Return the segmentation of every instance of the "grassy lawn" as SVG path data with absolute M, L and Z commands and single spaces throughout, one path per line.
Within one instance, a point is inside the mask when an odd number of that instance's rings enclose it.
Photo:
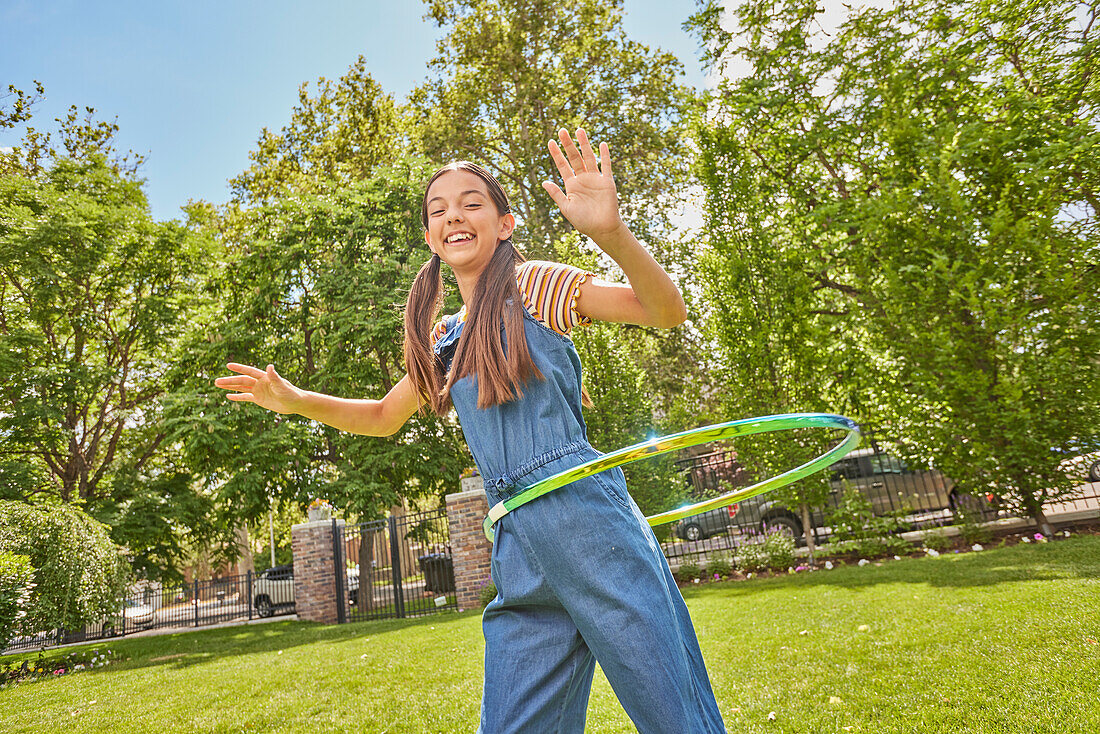
M 1100 535 L 932 558 L 911 558 L 858 568 L 850 566 L 810 574 L 690 587 L 685 592 L 728 728 L 738 732 L 1059 732 L 1100 732 Z M 0 731 L 72 732 L 253 731 L 473 732 L 477 726 L 483 649 L 478 613 L 447 614 L 420 619 L 325 626 L 290 621 L 108 643 L 122 660 L 109 667 L 0 690 Z M 604 678 L 598 674 L 589 709 L 589 732 L 634 732 Z

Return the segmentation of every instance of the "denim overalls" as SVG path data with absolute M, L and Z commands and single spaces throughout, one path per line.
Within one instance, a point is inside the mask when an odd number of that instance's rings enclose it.
M 591 683 L 597 660 L 628 715 L 642 734 L 683 734 L 725 731 L 688 613 L 661 550 L 644 517 L 628 493 L 621 470 L 613 469 L 562 487 L 505 515 L 496 525 L 490 573 L 499 594 L 484 610 L 485 676 L 479 733 L 583 732 Z M 571 341 L 546 327 L 524 310 L 525 333 L 532 358 L 545 379 L 526 383 L 523 398 L 479 411 L 475 376 L 455 382 L 450 394 L 470 449 L 483 477 L 490 506 L 511 496 L 532 483 L 600 455 L 588 442 L 581 410 L 581 364 Z M 452 316 L 434 347 L 448 370 L 463 323 Z

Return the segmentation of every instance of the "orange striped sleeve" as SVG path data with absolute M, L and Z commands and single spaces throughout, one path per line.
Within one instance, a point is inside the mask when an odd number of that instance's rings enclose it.
M 445 319 L 441 319 L 432 329 L 430 333 L 430 347 L 434 347 L 434 345 L 438 340 L 441 337 L 446 333 L 446 326 Z
M 526 296 L 536 318 L 557 333 L 568 335 L 575 326 L 592 323 L 590 319 L 579 314 L 575 308 L 580 286 L 593 274 L 569 265 L 540 261 L 528 261 L 521 266 L 517 274 L 517 279 L 520 290 Z

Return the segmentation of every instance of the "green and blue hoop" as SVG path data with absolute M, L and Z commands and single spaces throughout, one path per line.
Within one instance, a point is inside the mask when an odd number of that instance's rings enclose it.
M 860 443 L 860 430 L 857 424 L 844 416 L 818 413 L 798 413 L 744 419 L 706 426 L 650 440 L 611 452 L 535 483 L 516 495 L 493 506 L 483 524 L 486 537 L 492 542 L 494 538 L 493 525 L 509 512 L 549 492 L 588 476 L 638 460 L 701 444 L 753 434 L 805 428 L 841 429 L 848 432 L 837 445 L 822 455 L 802 465 L 771 478 L 717 497 L 651 516 L 646 519 L 651 526 L 669 523 L 710 510 L 721 508 L 774 489 L 790 484 L 825 468 L 842 458 Z

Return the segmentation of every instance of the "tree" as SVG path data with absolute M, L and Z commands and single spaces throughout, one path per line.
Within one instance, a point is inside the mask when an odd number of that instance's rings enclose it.
M 235 200 L 245 204 L 264 203 L 289 187 L 307 191 L 311 181 L 351 183 L 367 176 L 375 166 L 390 164 L 401 147 L 394 142 L 400 138 L 400 121 L 394 101 L 367 72 L 365 59 L 361 56 L 336 83 L 321 77 L 316 84 L 316 93 L 311 97 L 308 83 L 300 86 L 299 105 L 292 110 L 291 121 L 276 134 L 263 128 L 256 149 L 249 154 L 253 164 L 231 181 Z
M 197 317 L 173 376 L 177 380 L 168 425 L 183 444 L 188 463 L 238 519 L 253 522 L 265 517 L 273 502 L 293 502 L 303 507 L 314 497 L 324 497 L 353 518 L 373 519 L 405 497 L 442 495 L 467 461 L 456 422 L 431 416 L 414 416 L 395 437 L 358 437 L 297 416 L 278 416 L 253 406 L 226 401 L 224 392 L 211 384 L 228 360 L 274 366 L 301 388 L 350 397 L 382 397 L 403 374 L 401 301 L 426 253 L 419 223 L 421 188 L 427 172 L 424 162 L 400 159 L 358 182 L 312 181 L 308 192 L 285 188 L 264 205 L 247 209 L 229 208 L 221 225 L 227 254 L 210 299 L 220 304 Z
M 707 2 L 691 22 L 718 64 L 738 54 L 751 63 L 751 74 L 722 84 L 707 133 L 720 148 L 736 151 L 737 174 L 750 176 L 770 210 L 765 223 L 792 253 L 788 269 L 813 282 L 811 312 L 836 315 L 858 339 L 861 364 L 845 371 L 860 392 L 852 402 L 863 416 L 881 420 L 905 438 L 909 454 L 933 461 L 969 493 L 991 492 L 1050 531 L 1041 505 L 1073 492 L 1073 480 L 1051 449 L 1096 436 L 1095 411 L 1100 400 L 1100 304 L 1094 296 L 1100 281 L 1097 227 L 1097 79 L 1092 5 L 1077 28 L 1074 3 L 1051 0 L 1024 3 L 900 2 L 892 10 L 863 9 L 827 38 L 816 24 L 814 3 L 765 1 L 744 3 L 736 10 L 737 36 L 720 28 L 718 3 Z M 838 353 L 852 341 L 823 331 L 814 345 Z
M 78 630 L 87 624 L 103 621 L 119 611 L 129 578 L 129 569 L 121 550 L 111 541 L 108 528 L 72 506 L 36 507 L 20 502 L 0 501 L 0 558 L 5 554 L 25 557 L 33 573 L 33 586 L 28 603 L 18 624 L 21 632 L 31 634 L 52 629 Z
M 524 247 L 532 257 L 545 258 L 555 253 L 554 245 L 570 228 L 541 187 L 542 180 L 556 180 L 557 174 L 546 149 L 561 126 L 572 131 L 583 125 L 593 140 L 609 142 L 615 162 L 616 179 L 624 217 L 638 235 L 660 245 L 669 232 L 667 213 L 683 189 L 688 171 L 684 141 L 685 115 L 694 97 L 689 89 L 676 81 L 683 71 L 673 54 L 652 50 L 628 38 L 621 27 L 622 1 L 591 0 L 426 0 L 430 18 L 447 33 L 437 44 L 439 54 L 429 65 L 435 76 L 410 94 L 413 133 L 431 160 L 471 159 L 487 166 L 513 195 L 513 204 L 523 224 Z

